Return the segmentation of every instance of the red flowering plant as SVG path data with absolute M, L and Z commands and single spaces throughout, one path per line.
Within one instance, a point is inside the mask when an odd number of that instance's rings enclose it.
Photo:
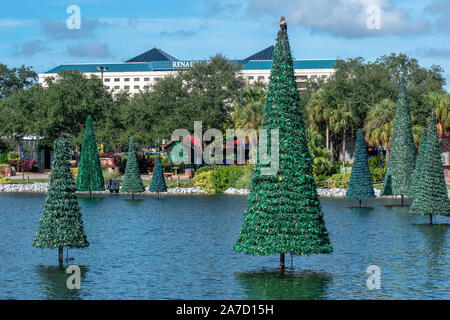
M 34 170 L 36 165 L 36 159 L 31 159 L 33 160 L 25 160 L 19 161 L 11 160 L 9 164 L 12 166 L 16 167 L 18 171 L 30 172 Z

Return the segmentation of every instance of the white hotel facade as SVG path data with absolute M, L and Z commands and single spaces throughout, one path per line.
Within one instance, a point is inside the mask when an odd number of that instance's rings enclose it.
M 78 70 L 88 76 L 95 75 L 103 79 L 103 82 L 107 89 L 113 92 L 124 90 L 133 94 L 143 90 L 149 89 L 158 81 L 168 75 L 173 74 L 180 70 L 186 69 L 196 62 L 195 60 L 179 60 L 160 49 L 154 48 L 146 52 L 124 62 L 112 63 L 94 63 L 64 64 L 56 67 L 44 73 L 39 74 L 39 83 L 45 86 L 45 79 L 49 77 L 57 77 L 57 74 L 63 70 Z M 242 60 L 234 60 L 242 66 L 241 74 L 248 84 L 256 82 L 261 82 L 268 83 L 272 64 L 274 46 L 271 46 Z M 303 90 L 308 79 L 321 79 L 325 80 L 331 76 L 335 71 L 334 66 L 337 60 L 298 60 L 294 59 L 293 63 L 295 76 L 298 84 L 299 90 Z

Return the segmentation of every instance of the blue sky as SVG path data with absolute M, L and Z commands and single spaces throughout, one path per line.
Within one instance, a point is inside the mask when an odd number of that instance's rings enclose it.
M 407 1 L 401 0 L 249 0 L 242 1 L 228 0 L 141 1 L 134 0 L 22 0 L 0 2 L 0 62 L 11 66 L 32 65 L 38 73 L 64 63 L 124 61 L 156 46 L 180 59 L 205 59 L 216 53 L 223 53 L 229 58 L 244 58 L 274 43 L 281 14 L 286 17 L 294 57 L 298 59 L 323 59 L 344 58 L 362 56 L 368 61 L 392 52 L 407 54 L 418 59 L 421 65 L 428 67 L 434 64 L 442 65 L 449 83 L 450 81 L 450 0 Z M 69 30 L 66 26 L 66 20 L 71 15 L 65 12 L 69 5 L 78 5 L 81 11 L 81 30 Z M 380 29 L 369 30 L 366 23 L 370 15 L 365 9 L 374 4 L 380 9 Z

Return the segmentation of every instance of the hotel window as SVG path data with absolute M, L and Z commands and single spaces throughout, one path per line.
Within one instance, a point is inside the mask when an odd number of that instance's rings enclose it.
M 300 75 L 302 76 L 297 76 L 296 79 L 298 81 L 306 81 L 308 77 L 305 75 Z
M 129 82 L 130 80 L 130 78 L 124 78 L 125 83 L 126 82 Z
M 114 78 L 115 83 L 116 82 L 119 82 L 120 80 L 120 78 Z
M 321 75 L 322 80 L 323 79 L 326 79 L 327 77 L 327 75 Z
M 147 89 L 149 89 L 149 87 L 150 86 L 146 85 L 142 88 Z
M 110 89 L 110 86 L 106 86 L 106 89 Z
M 139 85 L 135 85 L 134 88 L 135 89 L 139 89 L 141 87 Z
M 144 77 L 144 81 L 150 81 L 150 78 L 146 77 L 145 79 Z
M 114 89 L 119 89 L 121 87 L 119 86 L 114 86 Z
M 254 76 L 250 76 L 249 75 L 248 80 L 253 80 L 254 78 Z
M 262 81 L 266 78 L 263 76 L 258 76 L 257 80 L 258 78 L 258 81 Z
M 157 77 L 155 77 L 154 80 L 156 82 L 161 80 L 161 78 Z
M 104 82 L 110 82 L 110 78 L 106 78 L 105 77 Z
M 131 88 L 129 87 L 131 86 L 128 85 L 124 86 L 125 91 L 126 90 L 129 90 Z
M 135 83 L 136 81 L 140 81 L 140 78 L 134 78 Z

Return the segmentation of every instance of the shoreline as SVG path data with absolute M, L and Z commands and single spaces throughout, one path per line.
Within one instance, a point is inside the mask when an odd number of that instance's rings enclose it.
M 34 182 L 36 183 L 24 184 L 0 184 L 0 193 L 46 193 L 48 188 L 48 183 L 40 182 Z M 192 187 L 186 188 L 177 187 L 173 188 L 169 188 L 164 194 L 173 194 L 177 195 L 181 194 L 190 195 L 211 195 L 204 191 L 199 187 Z M 338 188 L 332 189 L 317 189 L 318 196 L 321 198 L 345 198 L 346 189 Z M 248 195 L 249 191 L 248 189 L 241 189 L 229 188 L 222 193 L 225 195 Z M 402 196 L 380 196 L 381 190 L 374 188 L 375 198 L 394 199 L 400 199 Z M 135 194 L 157 195 L 158 193 L 148 191 L 148 187 L 146 187 L 144 192 Z M 107 190 L 103 191 L 93 191 L 92 194 L 115 194 L 110 192 Z M 77 194 L 87 194 L 90 192 L 84 191 L 76 191 Z M 118 194 L 130 194 L 132 193 L 121 192 Z M 449 188 L 448 193 L 450 199 L 450 190 Z

